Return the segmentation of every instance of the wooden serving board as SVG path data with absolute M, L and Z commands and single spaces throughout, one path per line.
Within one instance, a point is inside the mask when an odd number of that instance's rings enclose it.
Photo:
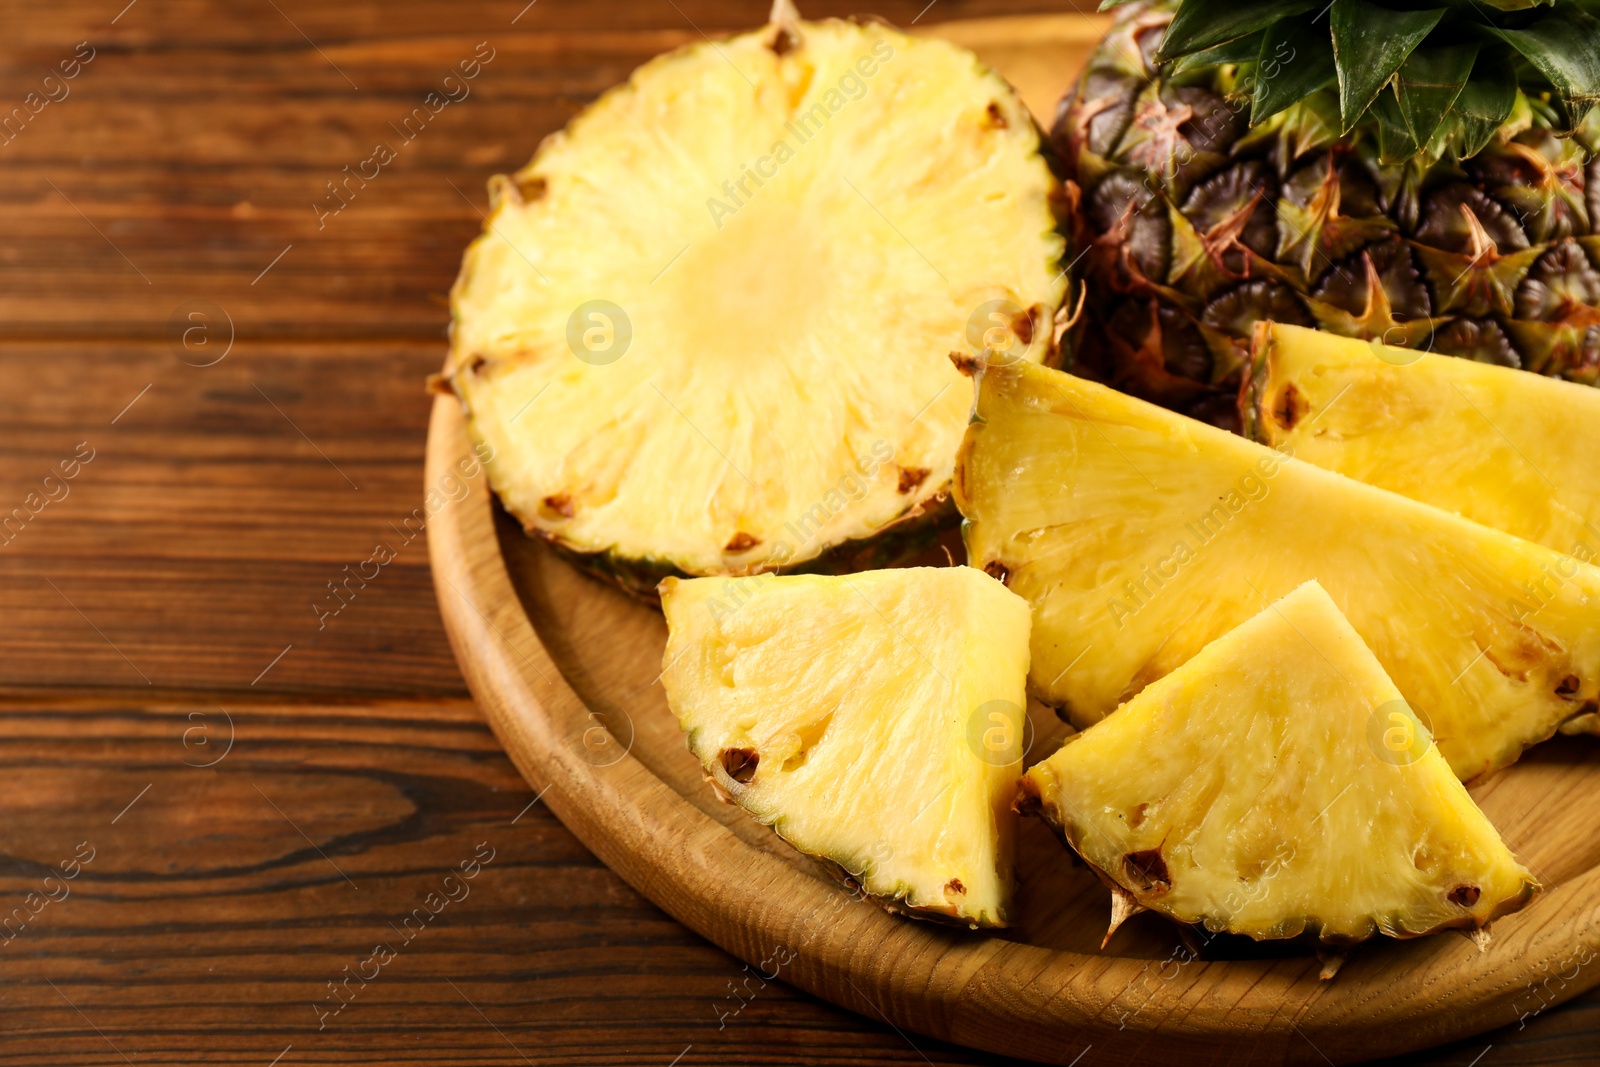
M 463 673 L 494 730 L 522 773 L 572 831 L 616 872 L 680 921 L 749 963 L 746 989 L 781 980 L 897 1028 L 1027 1059 L 1072 1065 L 1092 1047 L 1096 1062 L 1167 1065 L 1181 1055 L 1228 1063 L 1345 1063 L 1396 1054 L 1520 1022 L 1600 982 L 1600 840 L 1593 814 L 1600 797 L 1600 756 L 1595 739 L 1557 739 L 1530 752 L 1519 764 L 1473 789 L 1473 795 L 1547 890 L 1531 907 L 1496 924 L 1487 952 L 1460 935 L 1370 944 L 1357 951 L 1333 982 L 1318 981 L 1318 961 L 1296 948 L 1217 939 L 1196 959 L 1164 920 L 1149 914 L 1128 922 L 1105 952 L 1098 948 L 1110 913 L 1107 891 L 1035 820 L 1024 820 L 1018 843 L 1018 925 L 997 937 L 897 918 L 854 896 L 765 827 L 716 800 L 684 743 L 658 680 L 666 633 L 661 614 L 577 572 L 505 517 L 479 476 L 467 496 L 430 519 L 429 549 L 441 611 Z M 1105 24 L 1102 19 L 1064 16 L 948 23 L 931 31 L 966 44 L 1013 80 L 1036 113 L 1046 115 Z M 435 403 L 428 442 L 426 486 L 440 486 L 470 453 L 461 411 L 453 397 Z M 1036 706 L 1030 763 L 1051 752 L 1064 730 L 1049 711 Z

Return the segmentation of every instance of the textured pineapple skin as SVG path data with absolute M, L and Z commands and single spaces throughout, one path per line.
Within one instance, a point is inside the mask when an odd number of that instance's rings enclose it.
M 491 211 L 453 286 L 451 353 L 440 382 L 462 401 L 473 440 L 494 445 L 489 484 L 524 529 L 633 595 L 649 600 L 662 576 L 828 571 L 900 561 L 953 515 L 945 499 L 967 405 L 946 353 L 969 347 L 978 311 L 997 301 L 1017 310 L 1007 325 L 1032 359 L 1056 359 L 1054 320 L 1067 286 L 1061 268 L 1060 187 L 1044 158 L 1041 134 L 1012 88 L 965 50 L 876 23 L 828 20 L 774 27 L 657 56 L 551 136 L 519 173 L 490 180 Z M 586 357 L 590 302 L 622 308 L 630 344 L 612 357 Z M 897 149 L 918 165 L 886 166 Z
M 1600 559 L 1600 391 L 1516 370 L 1372 344 L 1289 326 L 1261 323 L 1256 332 L 1251 373 L 1246 378 L 1240 404 L 1247 435 L 1268 446 L 1288 449 L 1302 460 L 1457 514 L 1541 545 L 1584 564 Z
M 970 567 L 877 570 L 848 576 L 760 576 L 664 580 L 660 595 L 669 630 L 662 677 L 668 700 L 715 791 L 893 911 L 974 926 L 1004 926 L 1010 906 L 1014 815 L 1009 809 L 1020 777 L 1030 617 L 1027 604 L 992 578 Z
M 914 508 L 870 538 L 837 544 L 815 558 L 774 573 L 835 575 L 907 565 L 925 554 L 956 524 L 960 515 L 947 495 Z M 642 603 L 660 606 L 660 585 L 666 578 L 697 578 L 669 561 L 631 558 L 613 553 L 585 551 L 562 540 L 558 535 L 537 526 L 524 527 L 527 534 L 546 543 L 565 560 L 596 579 L 614 587 Z
M 1407 709 L 1395 712 L 1409 742 L 1396 757 L 1374 742 L 1372 720 L 1387 708 L 1405 709 L 1400 693 L 1322 588 L 1311 581 L 1243 623 L 1027 772 L 1024 793 L 1053 829 L 1106 880 L 1129 893 L 1139 905 L 1208 930 L 1265 939 L 1306 938 L 1327 945 L 1351 945 L 1373 936 L 1414 937 L 1449 928 L 1479 928 L 1531 901 L 1539 885 L 1506 847 Z
M 1086 252 L 1080 268 L 1088 305 L 1074 348 L 1076 372 L 1218 425 L 1237 429 L 1236 396 L 1254 322 L 1267 319 L 1558 376 L 1592 385 L 1600 371 L 1600 175 L 1595 116 L 1577 138 L 1559 139 L 1534 112 L 1468 161 L 1445 160 L 1425 169 L 1381 164 L 1371 137 L 1338 136 L 1337 114 L 1316 96 L 1250 130 L 1248 102 L 1234 99 L 1233 67 L 1210 67 L 1160 80 L 1151 61 L 1171 13 L 1160 4 L 1130 4 L 1060 106 L 1050 141 L 1064 175 L 1083 189 L 1075 242 Z
M 1031 690 L 1085 728 L 1273 600 L 1312 578 L 1319 579 L 1414 707 L 1432 718 L 1441 753 L 1465 781 L 1511 763 L 1528 747 L 1593 709 L 1600 696 L 1600 570 L 1526 541 L 1331 472 L 1073 375 L 1019 364 L 987 367 L 980 376 L 976 412 L 958 461 L 955 489 L 970 563 L 999 575 L 1034 606 Z

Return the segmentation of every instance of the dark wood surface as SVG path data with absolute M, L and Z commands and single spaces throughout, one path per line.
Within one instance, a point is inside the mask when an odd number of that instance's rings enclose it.
M 467 696 L 438 620 L 421 537 L 407 541 L 403 519 L 423 503 L 424 376 L 443 360 L 444 295 L 479 220 L 486 176 L 522 163 L 539 139 L 654 51 L 761 21 L 763 4 L 708 0 L 312 4 L 299 0 L 12 3 L 0 6 L 0 116 L 63 87 L 43 79 L 87 40 L 95 57 L 0 148 L 0 516 L 32 505 L 38 513 L 0 535 L 0 915 L 18 915 L 0 937 L 0 1062 L 63 1064 L 322 1063 L 996 1063 L 850 1014 L 773 983 L 758 988 L 741 964 L 678 926 L 584 851 L 517 776 Z M 1600 995 L 1411 1062 L 1484 1066 L 1594 1063 L 1600 1044 Z M 355 166 L 483 40 L 495 58 L 339 215 L 319 221 L 312 205 L 347 164 Z M 382 541 L 397 557 L 320 628 L 316 604 Z M 329 985 L 368 963 L 380 940 L 399 949 L 335 1016 Z M 1028 0 L 985 4 L 940 0 L 924 20 L 1060 9 Z M 457 896 L 407 942 L 404 918 L 448 892 Z M 184 346 L 172 318 L 199 308 L 211 327 Z M 880 13 L 909 24 L 926 1 L 881 3 Z M 93 450 L 70 480 L 46 482 L 63 462 Z M 470 881 L 444 881 L 463 864 L 492 855 Z M 807 13 L 850 13 L 854 6 L 830 2 Z

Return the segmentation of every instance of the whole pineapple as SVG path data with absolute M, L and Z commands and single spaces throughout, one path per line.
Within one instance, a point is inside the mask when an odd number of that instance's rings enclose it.
M 1600 367 L 1600 129 L 1590 108 L 1600 92 L 1600 29 L 1591 0 L 1486 0 L 1429 7 L 1351 0 L 1180 0 L 1175 4 L 1129 3 L 1058 112 L 1051 145 L 1079 189 L 1078 224 L 1087 306 L 1075 339 L 1077 372 L 1226 427 L 1237 427 L 1235 397 L 1255 321 L 1268 319 L 1595 383 Z

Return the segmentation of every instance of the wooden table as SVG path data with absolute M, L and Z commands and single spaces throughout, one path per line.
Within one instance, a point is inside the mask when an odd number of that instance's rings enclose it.
M 297 0 L 86 0 L 30 5 L 11 0 L 3 12 L 0 151 L 0 516 L 24 509 L 0 534 L 0 857 L 0 1062 L 65 1064 L 320 1063 L 993 1063 L 771 985 L 731 1013 L 743 966 L 673 922 L 584 851 L 518 778 L 468 698 L 439 625 L 422 538 L 404 522 L 421 503 L 426 376 L 444 356 L 445 295 L 463 247 L 479 229 L 486 176 L 522 163 L 540 139 L 653 52 L 761 21 L 763 4 L 712 0 L 313 3 Z M 1415 1062 L 1490 1066 L 1592 1062 L 1600 1039 L 1600 996 Z M 926 20 L 1048 10 L 1042 2 L 942 0 Z M 328 194 L 385 141 L 398 158 L 336 201 Z M 341 601 L 329 592 L 382 544 L 396 556 Z M 882 15 L 909 24 L 927 0 L 884 0 Z M 406 125 L 429 91 L 458 99 Z M 493 55 L 470 80 L 444 80 L 475 56 Z

